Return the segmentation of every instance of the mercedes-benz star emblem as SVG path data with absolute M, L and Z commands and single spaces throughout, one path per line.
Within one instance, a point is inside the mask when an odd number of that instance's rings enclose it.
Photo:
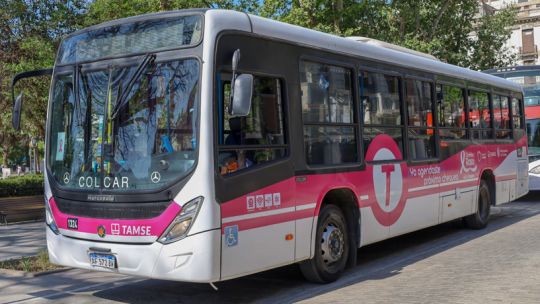
M 151 181 L 154 183 L 158 183 L 160 181 L 161 177 L 159 172 L 155 171 L 153 173 L 152 171 L 151 177 Z
M 68 184 L 70 181 L 70 174 L 67 172 L 66 172 L 63 177 L 63 180 L 65 184 Z

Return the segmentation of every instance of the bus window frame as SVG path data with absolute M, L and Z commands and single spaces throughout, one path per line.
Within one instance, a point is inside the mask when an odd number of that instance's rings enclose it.
M 361 131 L 360 120 L 359 102 L 360 94 L 359 89 L 355 80 L 358 79 L 359 72 L 356 63 L 359 59 L 352 57 L 349 63 L 341 60 L 330 59 L 323 57 L 321 53 L 334 55 L 336 54 L 320 51 L 318 55 L 311 55 L 301 54 L 297 61 L 297 65 L 298 77 L 297 81 L 299 94 L 303 94 L 300 86 L 301 82 L 300 76 L 302 72 L 301 67 L 302 62 L 307 62 L 332 66 L 339 67 L 350 70 L 351 74 L 351 82 L 353 119 L 353 123 L 310 122 L 305 122 L 303 113 L 301 108 L 302 100 L 298 101 L 300 105 L 299 116 L 302 129 L 302 150 L 301 156 L 308 171 L 318 173 L 326 172 L 329 169 L 339 170 L 340 172 L 348 169 L 355 171 L 365 169 L 365 162 L 362 143 L 363 139 L 363 135 Z M 335 164 L 308 164 L 305 145 L 303 141 L 305 137 L 304 127 L 307 126 L 336 127 L 352 127 L 354 131 L 356 144 L 357 153 L 356 162 Z
M 522 93 L 511 92 L 513 93 L 509 96 L 510 100 L 510 110 L 512 118 L 511 126 L 512 134 L 512 138 L 514 142 L 520 139 L 521 138 L 517 136 L 516 137 L 516 132 L 523 132 L 520 137 L 524 136 L 527 136 L 527 132 L 525 112 L 524 98 Z M 513 105 L 513 101 L 515 98 L 518 102 L 519 108 L 521 112 L 519 116 L 521 127 L 522 128 L 515 128 L 514 120 Z
M 363 72 L 373 73 L 377 73 L 388 76 L 397 77 L 398 79 L 398 90 L 400 105 L 400 115 L 401 125 L 373 124 L 365 124 L 363 120 L 363 116 L 360 116 L 363 111 L 362 104 L 358 102 L 359 112 L 358 110 L 361 139 L 363 141 L 360 143 L 362 152 L 364 151 L 364 128 L 370 128 L 377 127 L 395 129 L 401 129 L 402 145 L 401 149 L 402 155 L 402 160 L 396 160 L 372 161 L 368 164 L 392 163 L 407 162 L 409 158 L 408 156 L 407 137 L 407 127 L 405 123 L 406 118 L 404 116 L 404 94 L 403 77 L 404 73 L 401 73 L 395 70 L 390 70 L 388 66 L 384 66 L 384 68 L 376 68 L 360 64 L 358 68 L 357 78 L 358 92 L 360 95 L 360 90 L 359 89 L 361 81 L 361 76 Z M 359 95 L 359 101 L 360 101 L 361 96 Z M 367 165 L 368 162 L 364 161 Z
M 511 107 L 512 107 L 512 98 L 511 91 L 506 90 L 502 90 L 496 87 L 492 87 L 492 100 L 496 96 L 502 97 L 506 97 L 508 100 L 508 113 L 509 117 L 508 117 L 511 122 L 509 123 L 510 127 L 509 129 L 503 128 L 496 128 L 494 124 L 493 125 L 495 134 L 494 135 L 494 139 L 496 142 L 507 143 L 514 141 L 513 126 L 513 115 Z M 507 131 L 511 134 L 506 138 L 497 138 L 497 131 Z M 492 114 L 494 118 L 495 113 L 493 108 Z
M 525 111 L 524 98 L 523 94 L 518 94 L 515 96 L 511 96 L 512 98 L 516 98 L 518 102 L 519 106 L 519 110 L 522 112 L 519 114 L 521 126 L 523 126 L 519 129 L 523 130 L 526 130 L 526 125 L 525 127 L 526 122 Z M 512 122 L 512 126 L 514 125 Z
M 436 163 L 440 161 L 441 154 L 440 151 L 440 144 L 439 129 L 437 117 L 436 96 L 436 84 L 435 78 L 431 78 L 423 77 L 412 74 L 404 74 L 401 85 L 402 89 L 402 97 L 401 102 L 403 106 L 402 110 L 405 115 L 404 120 L 404 124 L 406 136 L 404 138 L 406 149 L 406 159 L 408 165 L 420 165 Z M 406 94 L 406 90 L 405 81 L 409 80 L 419 81 L 431 84 L 431 101 L 432 127 L 417 127 L 409 125 L 409 115 L 407 105 L 405 98 Z M 434 135 L 435 155 L 436 156 L 425 159 L 413 159 L 410 152 L 409 131 L 410 129 L 415 130 L 432 130 Z
M 244 73 L 253 75 L 255 77 L 273 78 L 280 80 L 281 89 L 283 124 L 284 139 L 286 143 L 282 145 L 227 145 L 219 143 L 219 131 L 223 127 L 218 125 L 225 122 L 219 118 L 220 110 L 225 111 L 225 108 L 216 104 L 216 109 L 213 120 L 217 126 L 213 129 L 216 135 L 214 142 L 215 147 L 214 160 L 214 169 L 216 175 L 222 179 L 226 179 L 245 175 L 258 170 L 262 170 L 280 163 L 284 163 L 290 161 L 291 155 L 291 143 L 289 125 L 288 121 L 289 117 L 289 106 L 287 86 L 287 81 L 285 75 L 281 74 L 263 73 L 246 69 L 239 69 L 236 70 L 239 75 Z M 219 168 L 219 153 L 222 151 L 230 151 L 242 149 L 245 150 L 256 150 L 257 148 L 264 149 L 285 149 L 286 153 L 284 157 L 242 169 L 227 174 L 221 175 Z M 232 70 L 226 68 L 221 70 L 215 70 L 214 81 L 216 81 L 215 89 L 216 97 L 221 93 L 217 91 L 220 87 L 222 91 L 224 79 L 220 79 L 222 83 L 217 84 L 217 75 L 221 75 L 225 74 L 232 75 Z M 219 99 L 214 98 L 215 101 L 219 101 Z M 223 103 L 228 102 L 223 99 Z
M 456 142 L 459 141 L 471 141 L 472 139 L 469 120 L 469 111 L 468 98 L 467 89 L 465 84 L 457 84 L 453 82 L 445 81 L 436 81 L 436 85 L 449 86 L 456 88 L 461 89 L 462 93 L 462 96 L 464 104 L 465 124 L 465 128 L 461 128 L 445 127 L 438 126 L 438 130 L 465 130 L 465 138 L 457 139 L 444 139 L 444 141 Z M 438 124 L 438 118 L 437 120 L 437 126 Z M 438 108 L 437 113 L 438 115 Z M 434 101 L 437 102 L 439 101 Z M 439 137 L 440 139 L 440 134 Z
M 488 96 L 488 105 L 490 117 L 490 126 L 487 128 L 475 128 L 469 123 L 468 127 L 470 131 L 470 139 L 473 141 L 477 141 L 486 142 L 495 140 L 493 117 L 492 91 L 492 86 L 485 86 L 480 84 L 474 83 L 469 83 L 466 88 L 466 96 L 467 110 L 469 115 L 471 111 L 469 97 L 472 90 L 479 93 L 486 93 Z M 491 137 L 485 137 L 481 136 L 480 138 L 475 138 L 473 134 L 474 131 L 484 132 L 485 131 L 491 131 Z M 470 123 L 470 117 L 468 117 L 469 121 Z

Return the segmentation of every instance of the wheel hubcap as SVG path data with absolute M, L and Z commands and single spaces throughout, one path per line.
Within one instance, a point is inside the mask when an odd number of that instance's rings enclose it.
M 321 250 L 322 256 L 324 263 L 328 265 L 337 261 L 342 257 L 344 249 L 344 236 L 342 231 L 337 227 L 332 224 L 328 224 L 324 230 L 321 241 Z

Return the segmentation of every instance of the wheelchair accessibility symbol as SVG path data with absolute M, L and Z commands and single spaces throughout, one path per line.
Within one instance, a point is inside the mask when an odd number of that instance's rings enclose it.
M 236 225 L 232 226 L 225 227 L 224 236 L 224 240 L 227 245 L 227 247 L 232 247 L 237 245 L 238 243 L 238 226 Z

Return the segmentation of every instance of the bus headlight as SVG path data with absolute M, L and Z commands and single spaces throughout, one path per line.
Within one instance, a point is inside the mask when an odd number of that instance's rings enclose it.
M 48 202 L 46 196 L 45 198 L 45 217 L 47 226 L 57 235 L 60 233 L 56 224 L 50 208 L 49 202 Z
M 158 240 L 160 243 L 165 244 L 171 243 L 179 240 L 185 237 L 189 231 L 198 214 L 203 201 L 203 197 L 199 197 L 184 205 L 179 213 L 171 223 L 160 238 Z
M 530 170 L 528 171 L 531 173 L 536 174 L 540 174 L 540 165 L 538 166 L 537 166 L 533 168 Z

